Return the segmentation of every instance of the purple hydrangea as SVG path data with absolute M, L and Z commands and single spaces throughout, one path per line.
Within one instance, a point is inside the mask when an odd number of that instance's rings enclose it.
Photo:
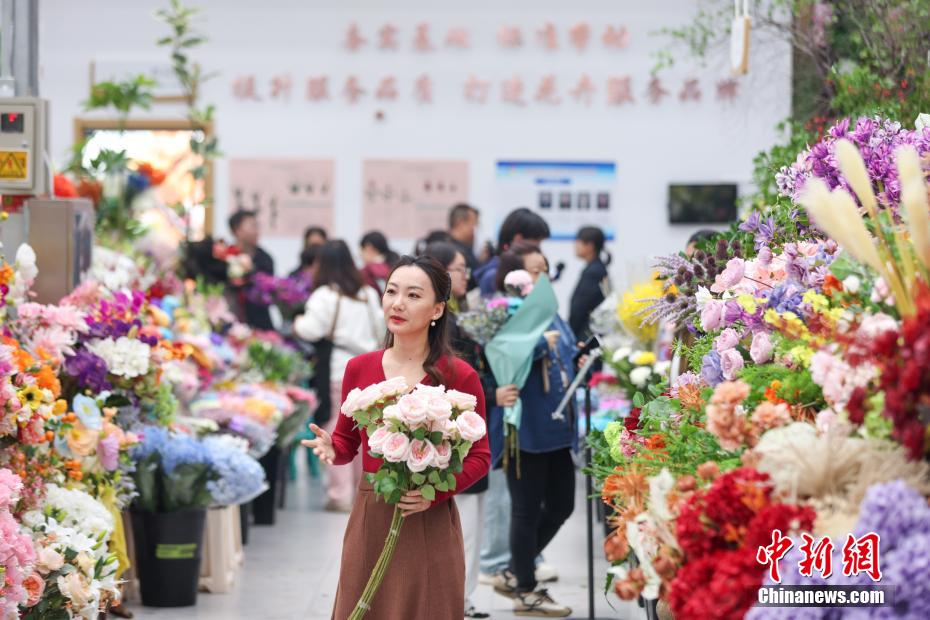
M 930 535 L 930 509 L 925 500 L 918 492 L 901 480 L 872 486 L 868 490 L 860 508 L 860 514 L 855 533 L 858 537 L 869 532 L 877 532 L 881 537 L 882 551 L 892 550 L 907 537 L 915 534 Z M 930 554 L 930 546 L 925 550 Z

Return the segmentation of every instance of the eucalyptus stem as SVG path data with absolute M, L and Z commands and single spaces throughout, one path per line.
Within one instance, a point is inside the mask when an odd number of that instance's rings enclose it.
M 400 530 L 403 523 L 403 517 L 399 505 L 395 505 L 394 511 L 390 527 L 384 546 L 360 598 L 348 620 L 360 620 L 370 610 L 372 601 L 378 591 L 392 559 L 399 537 Z

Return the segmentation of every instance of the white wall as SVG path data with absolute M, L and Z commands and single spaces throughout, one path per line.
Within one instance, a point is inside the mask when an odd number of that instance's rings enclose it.
M 663 43 L 648 33 L 686 22 L 697 4 L 688 0 L 623 1 L 611 0 L 510 0 L 504 8 L 492 0 L 452 1 L 405 0 L 388 3 L 365 0 L 335 3 L 286 1 L 198 0 L 204 11 L 200 25 L 211 41 L 195 54 L 204 69 L 222 74 L 204 87 L 203 100 L 217 104 L 216 130 L 226 157 L 322 157 L 336 160 L 336 233 L 354 245 L 360 234 L 361 161 L 373 157 L 463 158 L 470 162 L 470 201 L 482 209 L 485 236 L 494 237 L 501 217 L 515 205 L 495 205 L 494 163 L 498 159 L 616 160 L 618 172 L 616 239 L 611 245 L 615 284 L 645 273 L 653 255 L 679 250 L 694 228 L 667 225 L 666 194 L 669 182 L 750 182 L 753 155 L 776 141 L 775 124 L 790 112 L 790 56 L 786 45 L 754 37 L 750 75 L 741 79 L 739 99 L 726 105 L 715 100 L 713 84 L 727 73 L 725 48 L 703 70 L 683 62 L 663 76 L 667 87 L 675 94 L 685 76 L 699 76 L 704 94 L 700 103 L 683 104 L 672 97 L 659 107 L 645 103 L 644 93 L 652 62 L 651 52 Z M 80 103 L 87 95 L 89 63 L 94 59 L 152 60 L 165 56 L 153 43 L 166 29 L 151 16 L 167 0 L 42 0 L 40 18 L 41 94 L 52 101 L 51 140 L 53 154 L 59 162 L 72 142 L 74 117 L 81 114 Z M 557 108 L 534 104 L 518 110 L 495 101 L 477 108 L 461 98 L 461 83 L 471 72 L 496 82 L 521 72 L 532 90 L 542 73 L 557 72 L 564 97 L 570 81 L 587 70 L 599 85 L 599 101 L 589 108 L 567 101 Z M 548 54 L 534 43 L 514 54 L 499 50 L 494 38 L 500 25 L 514 23 L 530 33 L 549 20 L 559 23 L 564 47 L 567 28 L 582 19 L 598 26 L 597 35 L 606 24 L 626 24 L 633 35 L 629 50 L 606 52 L 596 45 L 583 57 L 571 49 Z M 370 90 L 376 78 L 389 74 L 399 75 L 402 100 L 382 106 L 369 101 L 354 107 L 338 101 L 316 105 L 303 99 L 304 78 L 321 73 L 332 75 L 330 89 L 338 93 L 349 72 L 360 74 Z M 414 26 L 424 19 L 434 24 L 434 39 L 454 24 L 471 29 L 473 50 L 420 56 L 409 50 Z M 240 74 L 256 74 L 262 84 L 278 73 L 290 73 L 295 81 L 291 102 L 246 103 L 233 99 L 231 83 Z M 350 22 L 358 21 L 367 37 L 388 20 L 402 29 L 401 40 L 408 52 L 347 54 L 340 46 Z M 632 107 L 610 108 L 603 103 L 604 76 L 631 73 L 638 102 Z M 561 258 L 570 265 L 558 290 L 564 302 L 579 271 L 569 242 L 549 242 L 545 248 L 553 263 Z M 228 178 L 226 161 L 218 161 L 215 178 L 215 232 L 226 233 Z M 298 239 L 264 239 L 281 272 L 296 265 Z M 424 109 L 413 101 L 411 78 L 426 70 L 434 75 L 436 104 Z M 161 104 L 146 115 L 161 118 L 181 115 L 181 109 Z M 383 123 L 373 119 L 376 108 L 388 113 Z M 409 241 L 395 241 L 398 250 L 409 251 Z

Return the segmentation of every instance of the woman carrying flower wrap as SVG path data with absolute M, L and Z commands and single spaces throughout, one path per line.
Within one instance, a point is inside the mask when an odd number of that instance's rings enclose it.
M 342 388 L 343 401 L 353 388 L 363 388 L 396 377 L 403 377 L 408 384 L 441 385 L 476 397 L 476 412 L 484 419 L 485 410 L 483 390 L 477 372 L 454 355 L 449 344 L 449 318 L 445 309 L 451 294 L 451 280 L 446 268 L 435 259 L 403 257 L 388 279 L 381 307 L 388 325 L 387 349 L 352 358 L 345 371 Z M 446 500 L 486 476 L 491 461 L 486 435 L 472 445 L 456 478 L 455 491 L 439 492 L 431 503 L 418 491 L 407 492 L 399 503 L 405 519 L 391 564 L 366 616 L 371 619 L 424 618 L 450 619 L 462 617 L 465 594 L 465 566 L 461 525 L 455 503 Z M 332 617 L 343 620 L 353 612 L 377 561 L 392 520 L 394 507 L 378 500 L 368 480 L 362 482 L 345 532 L 339 585 Z M 304 442 L 327 464 L 349 464 L 361 447 L 364 472 L 377 473 L 381 462 L 370 454 L 366 431 L 355 427 L 352 419 L 341 414 L 332 435 L 312 424 L 316 439 Z

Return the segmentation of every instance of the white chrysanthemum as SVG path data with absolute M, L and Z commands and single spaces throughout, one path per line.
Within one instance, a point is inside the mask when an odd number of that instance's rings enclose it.
M 151 350 L 149 345 L 137 340 L 126 337 L 121 337 L 116 340 L 110 338 L 94 341 L 86 346 L 89 350 L 103 359 L 106 363 L 111 374 L 128 378 L 134 378 L 146 374 L 149 369 Z

